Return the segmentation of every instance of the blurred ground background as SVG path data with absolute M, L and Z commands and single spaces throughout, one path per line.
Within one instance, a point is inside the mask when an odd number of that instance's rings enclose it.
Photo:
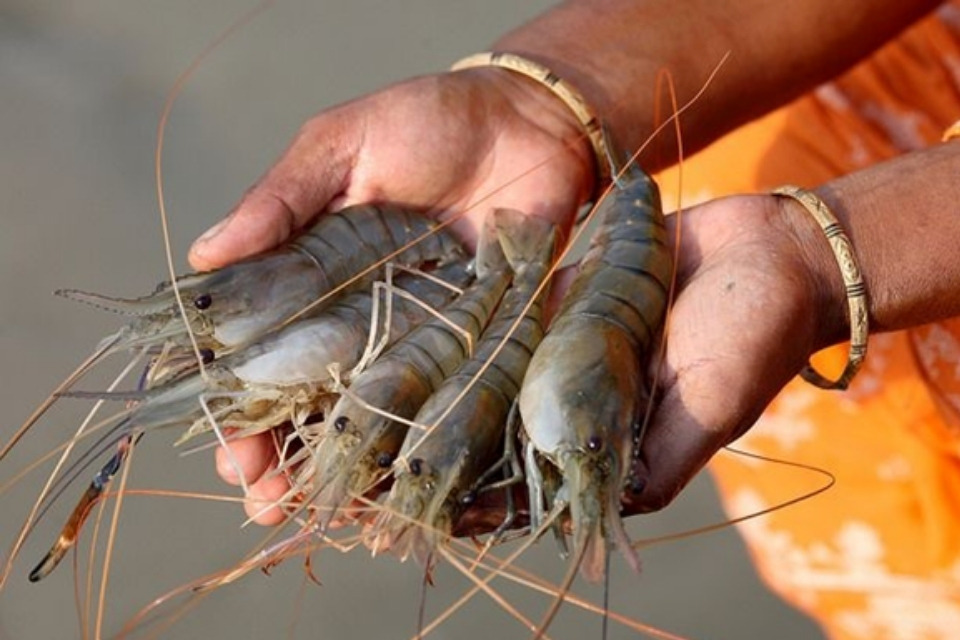
M 131 296 L 148 292 L 165 276 L 153 179 L 154 132 L 164 98 L 175 77 L 220 30 L 253 3 L 247 2 L 5 0 L 0 7 L 0 355 L 2 367 L 0 435 L 4 441 L 47 393 L 105 335 L 119 326 L 115 317 L 50 296 L 56 288 L 73 287 Z M 283 0 L 223 45 L 202 66 L 176 105 L 169 127 L 164 163 L 176 258 L 182 271 L 188 242 L 219 218 L 281 151 L 298 126 L 314 111 L 411 75 L 440 70 L 467 53 L 484 50 L 497 35 L 549 5 L 545 1 L 410 0 L 401 3 Z M 314 565 L 324 585 L 305 584 L 300 562 L 285 562 L 270 578 L 257 573 L 212 595 L 160 636 L 167 638 L 405 638 L 415 631 L 421 576 L 418 568 L 356 550 L 351 554 L 323 553 Z M 637 577 L 615 562 L 611 606 L 644 622 L 693 639 L 819 638 L 815 627 L 767 593 L 757 581 L 735 533 L 730 530 L 644 549 L 644 573 Z M 131 496 L 125 503 L 108 591 L 105 636 L 113 635 L 141 606 L 187 580 L 235 563 L 265 532 L 239 529 L 243 513 L 233 505 Z M 45 552 L 82 488 L 75 485 L 32 536 L 0 597 L 0 640 L 80 637 L 70 562 L 40 584 L 27 583 L 26 574 Z M 228 493 L 215 479 L 208 454 L 182 458 L 170 447 L 174 434 L 154 434 L 137 450 L 132 481 L 137 487 L 172 488 Z M 721 518 L 708 478 L 701 478 L 674 507 L 659 515 L 630 521 L 631 535 L 647 537 L 710 523 Z M 525 637 L 525 631 L 485 597 L 478 597 L 434 636 L 440 638 Z M 75 425 L 85 402 L 62 402 L 0 468 L 0 482 L 61 441 Z M 36 472 L 0 496 L 0 540 L 5 553 L 43 480 Z M 557 638 L 600 638 L 600 618 L 568 608 L 553 627 Z M 427 599 L 429 613 L 467 588 L 467 581 L 449 571 L 440 571 Z M 557 581 L 565 568 L 548 539 L 530 553 L 526 566 Z M 516 588 L 505 593 L 536 620 L 547 605 L 543 597 Z M 614 625 L 610 638 L 637 637 Z M 599 603 L 598 589 L 583 590 Z

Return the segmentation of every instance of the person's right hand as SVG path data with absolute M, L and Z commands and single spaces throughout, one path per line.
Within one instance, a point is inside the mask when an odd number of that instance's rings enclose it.
M 594 186 L 594 162 L 589 142 L 565 105 L 535 82 L 506 70 L 485 68 L 418 78 L 321 113 L 306 123 L 282 158 L 249 190 L 228 217 L 194 244 L 189 257 L 193 267 L 203 270 L 217 268 L 277 246 L 323 213 L 355 203 L 389 201 L 446 218 L 467 212 L 453 229 L 472 247 L 482 218 L 496 207 L 507 207 L 550 219 L 566 229 Z M 289 488 L 284 477 L 267 473 L 276 466 L 276 453 L 269 433 L 233 441 L 230 456 L 221 448 L 217 454 L 218 473 L 228 482 L 240 485 L 241 473 L 249 488 L 247 511 L 260 524 L 276 524 L 285 517 L 278 508 L 262 509 L 280 498 Z
M 417 78 L 320 113 L 306 123 L 278 162 L 247 192 L 228 217 L 195 242 L 188 258 L 198 270 L 211 270 L 275 247 L 324 212 L 357 203 L 387 201 L 446 217 L 469 210 L 466 221 L 455 228 L 471 246 L 482 218 L 495 207 L 508 207 L 559 222 L 564 229 L 593 187 L 593 160 L 590 144 L 577 122 L 562 102 L 531 80 L 502 69 L 484 68 Z

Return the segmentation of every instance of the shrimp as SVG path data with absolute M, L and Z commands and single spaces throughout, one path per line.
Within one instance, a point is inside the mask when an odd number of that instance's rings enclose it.
M 512 278 L 512 271 L 506 261 L 492 225 L 488 223 L 484 227 L 475 261 L 477 281 L 444 311 L 444 315 L 417 327 L 353 380 L 324 421 L 324 432 L 317 450 L 307 456 L 308 462 L 300 467 L 296 475 L 303 481 L 292 483 L 306 493 L 317 492 L 310 504 L 319 512 L 319 524 L 324 530 L 346 497 L 352 494 L 362 495 L 388 474 L 407 432 L 407 424 L 437 387 L 468 357 Z
M 312 302 L 314 314 L 333 298 L 329 295 L 348 284 L 354 289 L 369 285 L 382 271 L 376 268 L 388 259 L 400 265 L 413 266 L 462 259 L 463 253 L 460 244 L 428 218 L 394 206 L 365 204 L 354 206 L 326 216 L 285 247 L 212 272 L 188 274 L 177 279 L 177 291 L 191 303 L 184 306 L 196 344 L 207 363 L 252 341 L 301 313 Z M 102 357 L 125 349 L 142 348 L 162 352 L 163 357 L 152 375 L 154 385 L 172 376 L 160 374 L 161 363 L 178 375 L 183 371 L 182 361 L 194 359 L 194 351 L 178 305 L 174 288 L 169 282 L 161 284 L 153 294 L 137 299 L 114 298 L 75 290 L 58 290 L 58 295 L 134 317 L 132 321 L 102 341 L 96 352 Z
M 213 429 L 225 428 L 238 429 L 245 435 L 261 432 L 290 421 L 299 427 L 311 415 L 327 409 L 332 405 L 330 367 L 334 363 L 350 368 L 362 358 L 369 331 L 374 300 L 368 292 L 358 292 L 348 296 L 321 315 L 294 323 L 239 352 L 227 356 L 210 367 L 205 376 L 194 374 L 151 389 L 100 439 L 111 438 L 120 443 L 120 449 L 96 476 L 78 504 L 59 539 L 29 577 L 35 582 L 51 572 L 74 543 L 84 518 L 119 468 L 127 452 L 144 431 L 167 426 L 190 425 L 181 441 Z M 451 289 L 414 275 L 400 275 L 403 285 L 410 295 L 428 306 L 444 306 L 453 294 Z M 396 339 L 424 320 L 429 314 L 423 305 L 402 302 L 389 323 L 388 343 Z M 456 287 L 468 283 L 470 275 L 465 263 L 460 262 L 438 269 L 437 276 Z M 99 442 L 91 451 L 95 452 L 102 446 Z
M 576 559 L 585 578 L 597 581 L 605 571 L 608 545 L 613 544 L 622 551 L 629 565 L 639 571 L 639 562 L 620 519 L 620 496 L 629 478 L 632 459 L 642 437 L 644 410 L 651 399 L 643 375 L 652 341 L 657 336 L 665 314 L 672 266 L 658 189 L 654 181 L 634 164 L 624 180 L 598 208 L 600 227 L 580 265 L 579 272 L 545 338 L 532 360 L 518 400 L 524 428 L 532 526 L 538 527 L 544 516 L 539 465 L 551 464 L 561 472 L 564 483 L 551 499 L 555 510 L 570 508 Z
M 503 443 L 506 420 L 533 352 L 543 337 L 541 284 L 552 265 L 557 230 L 551 223 L 510 210 L 499 210 L 494 213 L 503 251 L 515 272 L 513 284 L 482 338 L 474 357 L 466 361 L 427 401 L 417 414 L 414 423 L 426 426 L 426 433 L 416 427 L 408 432 L 394 471 L 395 479 L 383 511 L 373 524 L 368 544 L 376 551 L 387 549 L 402 559 L 412 555 L 428 567 L 433 551 L 451 531 L 459 515 L 472 500 L 477 482 L 496 460 Z

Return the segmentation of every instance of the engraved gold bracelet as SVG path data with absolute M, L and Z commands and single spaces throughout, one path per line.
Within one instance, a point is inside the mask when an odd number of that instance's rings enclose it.
M 848 302 L 851 333 L 848 361 L 840 377 L 833 382 L 815 371 L 809 361 L 801 372 L 802 379 L 820 388 L 845 390 L 860 368 L 866 356 L 869 327 L 866 288 L 851 242 L 835 217 L 823 201 L 811 191 L 791 185 L 784 185 L 772 190 L 773 194 L 793 199 L 802 205 L 815 219 L 827 237 L 841 271 Z
M 567 106 L 584 129 L 594 151 L 598 179 L 597 190 L 609 177 L 609 168 L 610 156 L 599 119 L 578 90 L 546 67 L 536 62 L 515 54 L 504 52 L 483 52 L 468 56 L 451 65 L 451 71 L 455 71 L 486 66 L 502 68 L 525 76 L 534 80 L 549 90 Z

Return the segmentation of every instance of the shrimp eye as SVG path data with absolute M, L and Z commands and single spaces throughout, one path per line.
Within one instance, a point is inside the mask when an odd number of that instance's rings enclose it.
M 193 301 L 194 306 L 199 310 L 205 310 L 209 308 L 212 304 L 213 300 L 211 294 L 201 294 L 196 297 Z
M 642 478 L 638 477 L 632 477 L 629 481 L 629 488 L 632 494 L 637 495 L 641 493 L 644 489 L 646 485 L 646 480 Z
M 466 491 L 460 496 L 459 501 L 462 506 L 469 506 L 473 504 L 476 500 L 477 496 L 477 492 L 473 490 Z
M 587 441 L 586 446 L 591 452 L 595 452 L 600 451 L 603 445 L 603 442 L 601 437 L 595 435 L 590 437 Z
M 203 364 L 211 364 L 215 359 L 215 354 L 213 350 L 209 348 L 201 348 L 199 351 L 200 357 Z
M 377 457 L 376 462 L 379 467 L 384 469 L 390 467 L 393 461 L 393 455 L 388 452 L 381 452 Z
M 420 476 L 423 470 L 422 467 L 422 459 L 416 458 L 409 461 L 409 468 L 411 472 L 414 476 Z
M 350 421 L 348 417 L 344 416 L 338 416 L 334 421 L 334 428 L 337 433 L 343 433 L 349 425 Z

